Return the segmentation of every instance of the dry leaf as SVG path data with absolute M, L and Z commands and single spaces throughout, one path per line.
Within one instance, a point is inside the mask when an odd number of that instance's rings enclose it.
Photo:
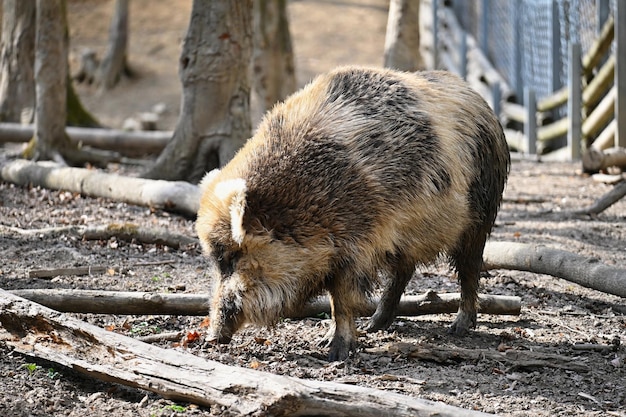
M 262 337 L 254 337 L 254 340 L 256 343 L 261 345 L 266 343 L 267 341 L 267 339 Z

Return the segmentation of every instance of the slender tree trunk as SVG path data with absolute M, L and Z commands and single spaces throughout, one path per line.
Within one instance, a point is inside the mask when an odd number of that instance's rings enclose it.
M 65 162 L 62 156 L 62 150 L 67 147 L 69 140 L 66 136 L 65 132 L 67 93 L 67 69 L 68 43 L 65 7 L 65 0 L 37 0 L 36 18 L 37 22 L 35 65 L 36 95 L 35 128 L 34 148 L 32 155 L 33 159 L 52 159 Z
M 252 43 L 252 0 L 223 1 L 194 0 L 189 27 L 183 45 L 179 70 L 183 88 L 181 113 L 171 141 L 160 155 L 153 167 L 145 173 L 145 177 L 172 180 L 199 181 L 206 172 L 225 164 L 246 141 L 251 131 L 249 101 L 250 90 L 249 73 Z
M 283 100 L 296 89 L 296 84 L 294 58 L 286 6 L 287 0 L 259 0 L 254 2 L 253 20 L 252 92 L 251 97 L 251 116 L 254 126 L 258 123 L 264 114 L 277 102 Z
M 384 57 L 384 66 L 404 71 L 416 71 L 424 68 L 423 60 L 420 53 L 419 16 L 420 0 L 391 0 L 390 2 L 385 44 Z
M 33 70 L 34 66 L 36 25 L 35 20 L 36 0 L 4 0 L 2 8 L 2 27 L 0 61 L 0 121 L 21 122 L 23 112 L 25 116 L 23 120 L 27 123 L 31 123 L 35 100 L 35 87 Z
M 109 34 L 109 45 L 105 56 L 98 70 L 97 81 L 100 86 L 105 89 L 111 89 L 117 84 L 122 74 L 126 69 L 126 55 L 128 40 L 128 30 L 129 0 L 116 0 L 114 18 L 113 16 Z

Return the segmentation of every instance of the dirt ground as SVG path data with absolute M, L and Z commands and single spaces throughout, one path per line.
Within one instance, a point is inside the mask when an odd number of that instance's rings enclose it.
M 397 318 L 389 331 L 360 335 L 358 352 L 346 362 L 325 362 L 326 350 L 316 344 L 328 327 L 329 319 L 285 320 L 272 329 L 249 327 L 236 335 L 229 346 L 217 348 L 201 342 L 187 346 L 186 351 L 227 364 L 298 377 L 362 385 L 506 416 L 626 416 L 626 306 L 623 299 L 545 275 L 505 270 L 486 272 L 480 282 L 482 293 L 520 296 L 523 304 L 520 316 L 479 316 L 478 328 L 464 339 L 447 335 L 453 314 Z M 207 291 L 209 279 L 203 272 L 203 260 L 197 247 L 173 250 L 163 246 L 117 241 L 83 241 L 70 237 L 23 236 L 10 228 L 33 229 L 67 225 L 98 225 L 113 222 L 129 222 L 144 226 L 157 226 L 193 236 L 193 221 L 166 212 L 64 192 L 0 183 L 0 289 L 55 288 L 198 293 Z M 626 199 L 616 204 L 594 219 L 570 217 L 567 211 L 586 206 L 612 188 L 577 173 L 580 165 L 572 163 L 543 163 L 514 161 L 503 205 L 492 235 L 492 240 L 523 242 L 563 249 L 619 267 L 626 265 Z M 225 410 L 200 408 L 189 404 L 177 404 L 150 393 L 84 377 L 74 371 L 12 352 L 0 337 L 0 413 L 9 416 L 204 416 L 225 414 Z M 78 86 L 85 105 L 109 126 L 120 127 L 124 119 L 164 102 L 168 110 L 160 124 L 160 129 L 173 129 L 181 95 L 177 71 L 178 55 L 192 1 L 132 0 L 131 9 L 130 63 L 140 75 L 107 94 L 99 94 L 90 87 Z M 315 74 L 343 63 L 381 64 L 387 2 L 382 0 L 312 1 L 292 1 L 289 7 L 300 85 Z M 387 350 L 387 345 L 400 342 L 433 344 L 441 347 L 552 353 L 577 360 L 586 370 L 576 370 L 530 365 L 514 367 L 488 358 L 438 363 L 411 359 L 408 355 Z M 88 46 L 100 51 L 104 48 L 113 2 L 97 0 L 69 0 L 72 51 Z M 174 331 L 202 331 L 200 317 L 74 314 L 78 318 L 135 337 Z M 406 290 L 411 295 L 431 289 L 441 292 L 459 291 L 446 264 L 422 268 Z M 76 276 L 58 276 L 51 279 L 27 278 L 31 269 L 90 266 L 120 267 L 121 272 Z M 606 345 L 604 350 L 578 349 L 581 343 Z M 162 347 L 180 350 L 169 342 L 161 342 Z M 7 146 L 1 154 L 16 150 L 15 146 Z M 268 342 L 255 344 L 255 337 Z

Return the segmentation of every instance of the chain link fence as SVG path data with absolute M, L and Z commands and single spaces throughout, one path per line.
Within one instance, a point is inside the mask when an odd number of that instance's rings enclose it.
M 614 14 L 616 0 L 451 0 L 445 3 L 450 5 L 463 29 L 474 36 L 483 52 L 512 88 L 521 103 L 525 86 L 534 89 L 537 99 L 547 96 L 567 84 L 568 52 L 570 43 L 580 43 L 583 56 L 591 47 L 607 18 Z

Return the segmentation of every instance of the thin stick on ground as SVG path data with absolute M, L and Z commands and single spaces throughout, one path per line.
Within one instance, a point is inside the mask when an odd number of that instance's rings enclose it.
M 621 181 L 614 186 L 611 190 L 602 196 L 591 205 L 585 208 L 579 210 L 573 211 L 573 214 L 578 215 L 588 215 L 593 217 L 598 215 L 623 198 L 626 194 L 626 181 Z
M 5 230 L 9 232 L 13 232 L 23 236 L 54 237 L 61 235 L 69 235 L 88 240 L 108 240 L 114 237 L 121 240 L 128 241 L 134 241 L 146 244 L 158 244 L 167 246 L 177 249 L 187 246 L 197 244 L 198 240 L 194 237 L 190 237 L 186 235 L 175 233 L 163 228 L 150 228 L 142 227 L 132 223 L 111 223 L 106 225 L 86 226 L 65 226 L 36 229 L 24 229 L 13 227 L 0 225 L 0 231 Z

